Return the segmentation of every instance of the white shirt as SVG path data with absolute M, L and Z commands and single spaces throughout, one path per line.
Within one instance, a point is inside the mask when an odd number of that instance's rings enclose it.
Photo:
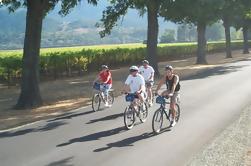
M 149 66 L 146 68 L 143 67 L 145 66 L 141 66 L 139 69 L 140 74 L 144 77 L 145 81 L 153 81 L 154 80 L 154 72 L 155 72 L 153 68 L 150 66 Z M 149 79 L 152 74 L 153 76 L 151 79 Z
M 128 76 L 126 81 L 125 82 L 126 85 L 129 85 L 131 91 L 130 92 L 130 93 L 134 93 L 138 91 L 139 90 L 141 85 L 143 85 L 143 90 L 145 93 L 145 81 L 142 75 L 138 74 L 134 77 L 131 75 Z

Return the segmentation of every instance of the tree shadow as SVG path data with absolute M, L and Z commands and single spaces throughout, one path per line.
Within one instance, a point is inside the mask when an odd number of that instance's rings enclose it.
M 69 113 L 65 115 L 65 114 L 62 116 L 49 120 L 46 122 L 51 122 L 61 120 L 68 120 L 76 117 L 85 115 L 90 114 L 95 112 L 93 111 L 85 111 L 87 112 L 77 113 Z
M 58 161 L 53 162 L 45 166 L 73 166 L 72 162 L 71 164 L 73 158 L 75 157 L 67 157 L 69 158 L 62 159 Z
M 100 118 L 91 120 L 85 124 L 90 124 L 98 122 L 103 121 L 113 120 L 118 118 L 124 115 L 123 113 L 119 113 L 119 114 L 110 115 L 105 117 Z
M 204 70 L 195 74 L 191 76 L 192 75 L 184 77 L 180 80 L 188 80 L 201 79 L 206 78 L 211 76 L 222 75 L 230 73 L 239 71 L 242 68 L 247 66 L 249 65 L 243 65 L 239 66 L 220 66 L 209 69 Z
M 101 139 L 102 138 L 107 137 L 121 133 L 125 131 L 126 131 L 125 127 L 120 127 L 113 129 L 99 132 L 85 136 L 77 138 L 72 139 L 65 143 L 64 143 L 57 145 L 57 147 L 61 147 L 76 143 L 92 141 Z
M 10 131 L 0 133 L 0 138 L 1 138 L 11 137 L 20 136 L 34 132 L 43 132 L 53 130 L 57 128 L 66 124 L 68 123 L 64 122 L 50 122 L 52 123 L 48 123 L 44 126 L 36 128 L 25 129 L 16 131 L 14 132 L 8 132 Z

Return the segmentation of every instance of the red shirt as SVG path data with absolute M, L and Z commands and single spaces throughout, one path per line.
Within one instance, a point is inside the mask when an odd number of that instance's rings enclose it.
M 102 82 L 103 82 L 107 84 L 112 84 L 112 80 L 111 73 L 110 71 L 103 71 L 105 72 L 100 72 L 99 75 L 100 78 Z

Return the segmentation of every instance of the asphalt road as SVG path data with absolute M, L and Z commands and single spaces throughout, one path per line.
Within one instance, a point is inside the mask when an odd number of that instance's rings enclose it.
M 80 109 L 69 113 L 66 116 L 43 121 L 13 130 L 0 133 L 0 166 L 70 166 L 72 165 L 83 166 L 166 166 L 185 165 L 195 154 L 200 152 L 208 143 L 238 117 L 242 110 L 251 103 L 251 58 L 246 61 L 241 61 L 214 68 L 189 78 L 182 79 L 181 88 L 181 118 L 178 124 L 170 131 L 166 131 L 159 135 L 155 136 L 152 133 L 151 124 L 153 113 L 159 105 L 155 104 L 150 110 L 150 114 L 146 123 L 137 125 L 130 131 L 125 130 L 123 122 L 123 112 L 127 104 L 124 100 L 123 96 L 116 98 L 115 102 L 112 108 L 103 110 L 98 112 L 92 112 L 90 107 Z

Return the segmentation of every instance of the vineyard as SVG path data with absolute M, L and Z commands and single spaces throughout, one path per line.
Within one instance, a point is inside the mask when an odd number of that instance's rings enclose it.
M 78 75 L 82 75 L 89 72 L 99 70 L 99 66 L 102 64 L 106 64 L 112 67 L 116 67 L 123 66 L 131 64 L 138 64 L 141 60 L 145 58 L 146 52 L 146 46 L 143 44 L 126 44 L 122 45 L 107 45 L 97 46 L 75 47 L 55 48 L 41 49 L 40 62 L 40 74 L 42 78 L 51 78 L 55 79 L 67 76 L 68 77 Z M 10 84 L 19 80 L 21 76 L 22 64 L 22 50 L 17 50 L 13 51 L 0 51 L 0 80 Z M 197 48 L 197 43 L 173 43 L 171 44 L 160 44 L 158 47 L 158 56 L 159 60 L 170 60 L 176 58 L 185 58 L 194 56 L 196 52 Z M 207 44 L 207 52 L 216 52 L 225 50 L 225 42 L 212 42 Z M 243 42 L 236 41 L 232 43 L 233 49 L 238 49 L 242 48 Z

